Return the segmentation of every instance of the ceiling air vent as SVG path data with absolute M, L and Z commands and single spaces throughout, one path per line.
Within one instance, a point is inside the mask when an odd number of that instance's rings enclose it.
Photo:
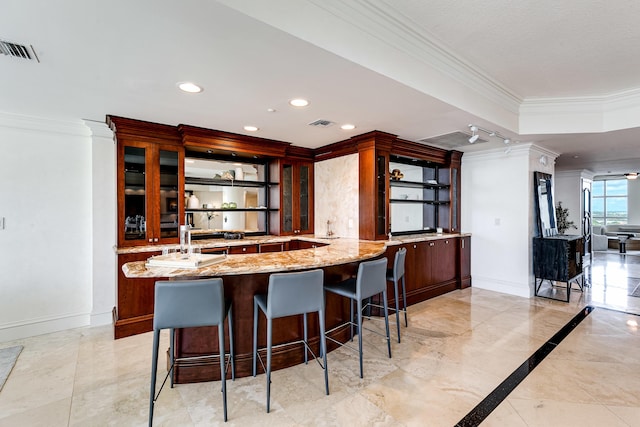
M 335 123 L 328 120 L 323 119 L 319 119 L 309 123 L 308 124 L 308 125 L 318 127 L 324 128 L 329 127 L 335 124 Z
M 417 141 L 423 143 L 430 145 L 435 145 L 447 149 L 453 149 L 462 147 L 470 145 L 469 139 L 470 135 L 466 133 L 460 132 L 459 131 L 451 133 L 432 137 L 424 138 Z M 474 146 L 475 145 L 488 142 L 489 141 L 480 138 L 474 142 Z
M 4 55 L 10 56 L 16 58 L 20 58 L 30 60 L 34 60 L 40 62 L 38 57 L 35 52 L 32 45 L 27 46 L 20 44 L 7 41 L 3 40 L 0 40 L 0 52 Z

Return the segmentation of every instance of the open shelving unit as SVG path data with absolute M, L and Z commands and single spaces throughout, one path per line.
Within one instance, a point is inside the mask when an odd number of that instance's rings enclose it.
M 390 189 L 391 233 L 395 235 L 411 234 L 436 231 L 437 228 L 449 229 L 449 209 L 451 201 L 450 169 L 433 163 L 392 156 L 389 163 L 389 170 L 399 169 L 404 176 L 398 179 L 390 178 L 389 185 Z

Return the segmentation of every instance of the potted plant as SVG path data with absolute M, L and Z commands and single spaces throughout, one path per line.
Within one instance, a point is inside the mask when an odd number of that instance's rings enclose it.
M 558 204 L 556 207 L 556 222 L 558 233 L 562 235 L 566 233 L 564 232 L 570 228 L 577 229 L 573 221 L 568 221 L 569 213 L 568 208 L 563 208 L 561 202 L 558 202 Z

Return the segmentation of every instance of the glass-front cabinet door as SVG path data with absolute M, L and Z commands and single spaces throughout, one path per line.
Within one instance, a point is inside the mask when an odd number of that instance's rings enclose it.
M 281 174 L 282 195 L 281 224 L 281 234 L 304 234 L 313 233 L 313 166 L 312 162 L 292 161 L 287 160 L 282 163 Z
M 180 157 L 177 151 L 160 149 L 159 152 L 159 172 L 160 176 L 159 185 L 159 197 L 157 201 L 159 203 L 160 223 L 159 235 L 161 239 L 174 238 L 179 238 L 179 182 L 180 175 L 179 171 Z
M 183 163 L 184 155 L 181 147 L 144 142 L 128 141 L 118 145 L 118 221 L 119 225 L 118 236 L 118 246 L 131 246 L 149 244 L 176 243 L 178 239 L 178 233 L 183 203 L 179 195 L 183 193 Z
M 142 147 L 124 146 L 124 187 L 123 196 L 124 214 L 123 235 L 125 241 L 139 241 L 146 242 L 146 225 L 147 215 L 146 202 L 147 188 L 145 179 L 147 162 L 146 155 L 146 148 Z

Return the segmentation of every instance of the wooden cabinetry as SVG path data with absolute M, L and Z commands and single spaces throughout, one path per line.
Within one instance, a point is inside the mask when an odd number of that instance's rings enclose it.
M 314 170 L 312 161 L 303 161 L 297 160 L 285 159 L 280 162 L 280 184 L 281 188 L 280 219 L 280 235 L 312 234 L 314 229 L 313 216 L 313 176 Z
M 460 229 L 460 176 L 461 152 L 450 151 L 398 139 L 395 135 L 374 131 L 331 146 L 329 151 L 348 152 L 349 146 L 359 154 L 359 238 L 366 240 L 386 240 L 389 233 L 396 235 L 422 233 L 442 228 L 444 232 L 457 233 Z M 391 181 L 391 169 L 415 169 L 418 175 L 411 179 Z M 317 159 L 323 159 L 329 156 L 322 154 Z
M 458 168 L 450 164 L 442 165 L 415 159 L 411 160 L 392 154 L 388 167 L 392 171 L 399 171 L 400 175 L 392 175 L 389 183 L 390 189 L 389 199 L 390 207 L 390 228 L 393 235 L 433 232 L 440 228 L 445 232 L 458 232 L 458 217 L 457 213 L 459 187 L 458 183 L 459 177 Z
M 162 125 L 145 126 L 136 121 L 114 117 L 110 117 L 110 124 L 116 132 L 117 144 L 117 184 L 118 206 L 118 247 L 142 245 L 176 243 L 179 239 L 178 230 L 184 210 L 184 150 L 175 128 Z
M 459 238 L 454 237 L 389 246 L 386 252 L 389 267 L 393 266 L 393 260 L 398 249 L 402 247 L 407 249 L 405 261 L 405 276 L 407 295 L 407 303 L 411 305 L 456 289 L 458 282 L 457 278 L 460 277 L 459 265 L 456 261 L 459 242 Z M 393 288 L 388 288 L 389 299 L 393 302 Z
M 458 284 L 459 288 L 463 289 L 471 286 L 471 236 L 464 236 L 459 238 L 458 245 Z
M 231 254 L 241 254 L 258 253 L 259 251 L 259 245 L 257 244 L 253 244 L 249 245 L 230 246 L 227 253 Z
M 155 283 L 158 279 L 152 278 L 127 278 L 122 271 L 122 267 L 125 263 L 145 260 L 152 256 L 161 255 L 160 251 L 155 252 L 148 252 L 118 255 L 117 269 L 118 273 L 118 281 L 117 304 L 113 311 L 114 333 L 114 338 L 117 339 L 150 331 L 152 330 L 153 320 Z

